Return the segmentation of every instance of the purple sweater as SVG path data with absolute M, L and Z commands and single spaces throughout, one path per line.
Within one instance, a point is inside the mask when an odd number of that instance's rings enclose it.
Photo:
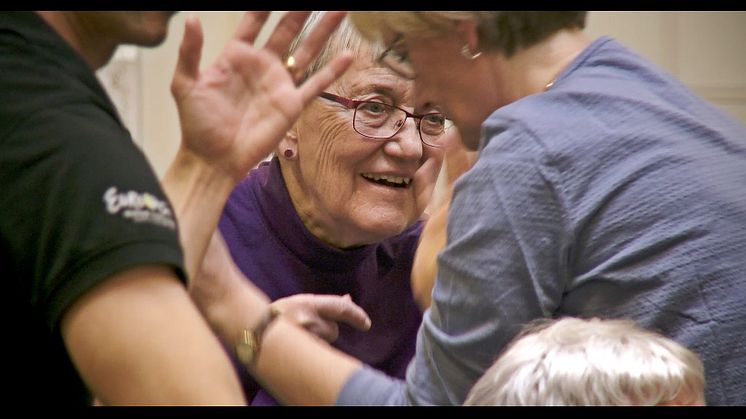
M 421 320 L 421 313 L 413 298 L 410 286 L 410 273 L 418 239 L 422 229 L 422 221 L 418 222 L 400 234 L 376 244 L 349 250 L 343 250 L 329 246 L 318 239 L 307 230 L 294 209 L 281 174 L 277 158 L 262 164 L 248 175 L 231 193 L 219 222 L 219 228 L 237 265 L 246 276 L 273 300 L 300 293 L 351 295 L 353 301 L 364 309 L 372 320 L 371 330 L 362 332 L 340 323 L 339 337 L 332 346 L 391 376 L 403 378 L 408 364 L 415 352 L 415 339 Z M 238 367 L 249 400 L 256 393 L 252 405 L 278 404 L 271 396 L 259 388 L 244 368 Z

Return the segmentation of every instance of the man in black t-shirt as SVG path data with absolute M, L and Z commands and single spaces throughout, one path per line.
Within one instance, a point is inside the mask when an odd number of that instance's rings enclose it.
M 119 44 L 158 45 L 165 37 L 171 12 L 25 12 L 0 14 L 0 276 L 6 286 L 4 353 L 10 368 L 4 370 L 3 399 L 28 405 L 87 404 L 95 397 L 105 404 L 232 404 L 245 402 L 235 373 L 223 349 L 190 300 L 184 283 L 197 269 L 223 205 L 234 184 L 273 148 L 304 107 L 349 66 L 347 55 L 331 62 L 322 74 L 298 87 L 279 59 L 306 17 L 292 12 L 282 19 L 262 50 L 251 46 L 267 17 L 265 13 L 246 13 L 235 35 L 212 66 L 199 72 L 202 32 L 196 19 L 188 19 L 172 88 L 182 123 L 182 145 L 161 186 L 93 73 L 107 62 Z M 304 62 L 314 56 L 342 16 L 331 13 L 299 56 Z

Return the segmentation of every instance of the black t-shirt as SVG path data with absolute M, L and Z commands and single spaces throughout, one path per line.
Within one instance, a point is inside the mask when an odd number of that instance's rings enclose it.
M 112 275 L 131 267 L 148 264 L 171 266 L 181 279 L 185 278 L 177 228 L 173 211 L 144 155 L 135 145 L 93 72 L 80 57 L 34 13 L 2 13 L 0 17 L 0 277 L 5 291 L 3 343 L 4 358 L 10 368 L 3 368 L 3 398 L 12 403 L 51 404 L 88 404 L 90 396 L 71 363 L 60 334 L 60 321 L 66 309 L 79 297 Z

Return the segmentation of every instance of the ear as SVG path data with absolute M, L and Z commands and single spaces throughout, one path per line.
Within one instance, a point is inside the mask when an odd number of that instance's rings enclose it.
M 474 20 L 469 19 L 465 20 L 457 21 L 456 28 L 456 32 L 463 41 L 466 46 L 467 44 L 470 51 L 479 51 L 479 37 L 477 24 Z
M 298 140 L 297 133 L 294 127 L 287 131 L 285 135 L 278 145 L 278 150 L 277 155 L 288 160 L 292 160 L 297 156 L 298 152 Z

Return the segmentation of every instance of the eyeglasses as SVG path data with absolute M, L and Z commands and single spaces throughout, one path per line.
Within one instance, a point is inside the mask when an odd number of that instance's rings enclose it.
M 387 49 L 382 52 L 377 61 L 390 69 L 402 77 L 412 80 L 415 78 L 415 72 L 410 60 L 409 62 L 408 52 L 399 52 L 403 47 L 403 38 L 400 33 L 389 46 Z
M 426 145 L 438 148 L 443 146 L 444 136 L 447 120 L 442 113 L 434 112 L 420 115 L 411 113 L 401 108 L 376 101 L 360 100 L 353 100 L 322 91 L 320 97 L 343 105 L 350 109 L 354 109 L 353 128 L 358 134 L 371 139 L 388 139 L 397 134 L 406 123 L 407 118 L 411 117 L 415 119 L 421 141 Z

